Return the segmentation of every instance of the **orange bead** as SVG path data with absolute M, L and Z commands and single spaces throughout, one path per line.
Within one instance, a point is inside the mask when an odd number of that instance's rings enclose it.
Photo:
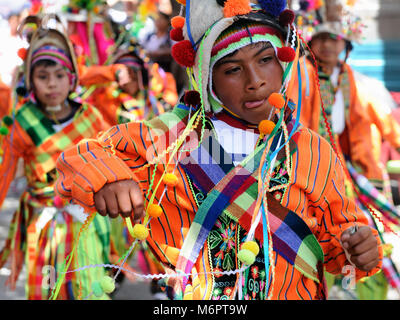
M 177 176 L 171 173 L 166 173 L 163 179 L 163 182 L 168 186 L 174 187 L 178 184 L 178 180 Z
M 163 211 L 161 207 L 159 205 L 155 204 L 151 204 L 148 208 L 148 212 L 149 216 L 156 218 L 160 217 L 163 213 Z
M 258 128 L 259 128 L 260 133 L 265 135 L 269 134 L 273 131 L 275 127 L 275 123 L 273 121 L 267 120 L 262 120 L 259 124 Z
M 185 22 L 185 18 L 181 16 L 176 16 L 171 19 L 171 24 L 172 28 L 177 29 L 182 29 L 184 26 Z
M 278 109 L 282 109 L 285 106 L 286 102 L 284 98 L 281 94 L 277 93 L 273 93 L 269 96 L 268 101 L 268 102 L 273 106 Z

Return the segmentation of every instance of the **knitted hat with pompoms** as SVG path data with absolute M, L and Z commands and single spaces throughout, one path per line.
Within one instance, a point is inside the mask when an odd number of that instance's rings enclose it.
M 172 32 L 173 36 L 180 35 L 174 41 L 179 41 L 172 47 L 172 55 L 179 64 L 188 68 L 199 91 L 204 109 L 207 113 L 212 110 L 208 96 L 208 90 L 213 53 L 215 57 L 215 43 L 222 33 L 236 22 L 241 21 L 243 26 L 255 24 L 259 27 L 252 29 L 259 33 L 265 35 L 265 41 L 271 42 L 271 33 L 281 40 L 281 44 L 274 46 L 281 51 L 277 56 L 283 64 L 287 64 L 296 58 L 296 53 L 298 42 L 293 40 L 297 36 L 293 23 L 295 14 L 287 8 L 286 0 L 260 0 L 256 1 L 244 0 L 177 0 L 183 7 L 184 16 L 174 17 L 171 22 L 173 28 L 177 30 L 182 29 L 182 32 Z M 243 37 L 232 37 L 231 40 L 236 38 L 242 41 Z

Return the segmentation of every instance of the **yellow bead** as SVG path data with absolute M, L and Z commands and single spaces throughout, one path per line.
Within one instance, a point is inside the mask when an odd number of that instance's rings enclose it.
M 101 287 L 104 292 L 106 293 L 110 293 L 114 291 L 115 289 L 115 284 L 114 280 L 110 277 L 108 276 L 104 276 L 100 282 Z
M 248 250 L 252 252 L 257 256 L 260 250 L 260 249 L 258 245 L 255 241 L 247 241 L 242 244 L 241 249 L 243 249 Z
M 141 240 L 143 240 L 147 238 L 149 234 L 149 232 L 147 228 L 144 225 L 140 224 L 135 224 L 135 226 L 133 228 L 133 235 L 136 239 Z
M 255 261 L 256 257 L 252 251 L 244 249 L 240 249 L 238 253 L 238 259 L 243 263 L 247 265 L 252 265 Z
M 151 204 L 148 208 L 148 212 L 149 216 L 150 216 L 154 218 L 158 218 L 163 214 L 163 210 L 162 210 L 161 206 L 160 206 L 156 204 Z
M 163 179 L 163 182 L 168 186 L 174 187 L 175 186 L 178 184 L 178 177 L 171 173 L 166 173 Z
M 259 124 L 258 128 L 259 128 L 260 133 L 266 135 L 266 134 L 270 134 L 274 129 L 275 127 L 275 123 L 273 121 L 269 120 L 262 120 Z

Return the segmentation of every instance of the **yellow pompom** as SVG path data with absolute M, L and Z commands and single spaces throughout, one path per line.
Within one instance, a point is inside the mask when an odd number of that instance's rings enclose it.
M 275 123 L 273 121 L 269 120 L 262 120 L 259 124 L 258 128 L 259 128 L 260 133 L 266 135 L 266 134 L 270 134 L 274 129 L 275 127 Z
M 147 238 L 149 234 L 149 232 L 147 228 L 144 225 L 140 224 L 135 224 L 132 231 L 133 231 L 133 237 L 134 237 L 139 240 L 143 240 Z
M 284 98 L 281 94 L 277 93 L 273 93 L 269 96 L 268 101 L 268 102 L 273 106 L 278 109 L 282 109 L 285 106 L 286 102 Z
M 255 241 L 247 241 L 242 244 L 241 249 L 248 250 L 254 253 L 255 256 L 257 256 L 260 250 L 259 246 L 258 245 Z
M 238 259 L 243 263 L 247 265 L 252 265 L 255 261 L 256 257 L 252 251 L 244 249 L 240 249 L 238 253 Z
M 115 282 L 112 278 L 108 276 L 104 276 L 100 282 L 101 287 L 104 292 L 107 293 L 112 293 L 115 289 Z
M 191 285 L 189 284 L 187 285 L 186 285 L 184 293 L 183 300 L 193 300 L 193 289 Z
M 161 206 L 160 206 L 156 204 L 151 204 L 148 208 L 148 212 L 149 216 L 154 217 L 152 218 L 157 218 L 161 216 L 163 214 L 163 210 L 162 210 Z
M 166 173 L 163 179 L 163 181 L 167 186 L 171 186 L 173 187 L 177 185 L 178 184 L 178 180 L 177 176 L 171 173 Z

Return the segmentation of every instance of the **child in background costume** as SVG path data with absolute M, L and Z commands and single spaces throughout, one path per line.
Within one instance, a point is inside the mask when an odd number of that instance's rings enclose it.
M 189 69 L 192 84 L 199 90 L 185 93 L 184 101 L 171 111 L 149 121 L 128 123 L 114 127 L 98 139 L 65 151 L 57 164 L 60 175 L 56 188 L 60 196 L 83 203 L 88 211 L 116 217 L 121 214 L 135 224 L 131 231 L 138 241 L 145 239 L 166 270 L 165 287 L 171 299 L 325 299 L 323 272 L 324 266 L 333 273 L 340 273 L 345 265 L 353 262 L 357 279 L 379 271 L 382 254 L 375 231 L 367 226 L 367 220 L 354 203 L 345 196 L 342 167 L 328 142 L 299 124 L 291 114 L 296 102 L 290 100 L 297 75 L 300 47 L 293 22 L 293 12 L 285 9 L 286 1 L 259 1 L 257 6 L 247 1 L 186 1 L 186 19 L 176 17 L 172 22 L 173 28 L 183 28 L 184 37 L 172 49 L 174 58 Z
M 102 112 L 106 120 L 111 126 L 132 121 L 141 121 L 162 114 L 164 110 L 169 108 L 177 103 L 178 98 L 174 79 L 170 73 L 166 73 L 154 64 L 149 71 L 147 64 L 140 57 L 136 50 L 132 49 L 121 49 L 112 60 L 110 65 L 104 66 L 94 66 L 88 67 L 80 80 L 80 84 L 88 90 L 94 90 L 87 99 Z
M 100 216 L 95 218 L 94 224 L 80 234 L 82 240 L 72 243 L 76 239 L 86 217 L 80 205 L 67 205 L 54 194 L 54 185 L 57 175 L 55 167 L 56 159 L 66 148 L 79 142 L 83 139 L 95 137 L 98 133 L 106 128 L 102 117 L 98 110 L 87 104 L 81 104 L 68 98 L 70 93 L 74 92 L 78 80 L 75 58 L 71 45 L 65 35 L 59 31 L 41 26 L 33 35 L 25 62 L 25 86 L 29 93 L 29 100 L 13 112 L 13 117 L 8 124 L 8 134 L 0 141 L 4 156 L 0 165 L 0 204 L 2 204 L 15 172 L 18 158 L 24 159 L 24 171 L 27 181 L 27 187 L 20 199 L 20 205 L 13 217 L 5 245 L 0 255 L 0 266 L 9 261 L 11 265 L 11 273 L 8 283 L 13 289 L 25 261 L 27 272 L 26 295 L 28 299 L 42 300 L 50 297 L 64 260 L 72 252 L 76 253 L 76 263 L 96 263 L 108 260 L 109 248 L 109 222 Z M 77 275 L 66 275 L 66 280 L 59 289 L 59 299 L 75 299 L 91 292 L 92 279 L 106 276 L 104 269 L 97 269 Z
M 301 123 L 320 134 L 338 147 L 340 156 L 346 164 L 345 169 L 347 181 L 347 195 L 353 197 L 358 193 L 355 199 L 368 217 L 372 226 L 376 228 L 376 219 L 367 208 L 366 203 L 384 214 L 385 230 L 393 230 L 386 227 L 400 224 L 400 216 L 387 198 L 379 192 L 383 189 L 383 181 L 387 174 L 379 159 L 374 154 L 374 138 L 371 130 L 373 121 L 370 117 L 366 102 L 366 97 L 361 97 L 353 71 L 346 61 L 352 48 L 351 41 L 359 40 L 362 25 L 341 0 L 330 0 L 324 2 L 300 1 L 300 11 L 297 21 L 302 30 L 302 36 L 309 44 L 310 54 L 302 63 L 302 94 Z M 361 297 L 369 299 L 385 299 L 387 290 L 387 283 L 383 274 L 380 273 L 368 279 L 365 286 L 362 281 L 356 285 Z M 384 262 L 384 272 L 387 277 L 397 279 L 394 283 L 400 284 L 399 274 L 391 260 L 387 258 Z M 382 279 L 385 284 L 380 286 L 373 285 L 370 297 L 361 287 L 367 288 L 375 282 L 382 283 Z M 345 50 L 345 61 L 340 61 L 339 56 Z M 329 133 L 326 121 L 332 129 Z
M 0 78 L 0 118 L 3 119 L 3 117 L 9 114 L 11 107 L 11 89 L 4 83 L 3 83 Z
M 93 66 L 87 67 L 85 72 L 80 79 L 80 84 L 86 88 L 91 93 L 87 100 L 101 111 L 107 123 L 111 126 L 132 121 L 142 121 L 161 114 L 170 109 L 178 102 L 178 98 L 175 81 L 171 73 L 167 73 L 155 63 L 149 66 L 140 56 L 137 49 L 132 46 L 126 49 L 120 49 L 107 66 Z M 125 239 L 130 240 L 123 221 L 115 218 L 111 223 L 111 236 L 114 261 L 120 258 L 127 248 Z M 156 264 L 146 259 L 153 270 L 157 269 Z M 149 253 L 140 252 L 145 254 L 147 258 Z M 125 271 L 125 275 L 130 276 Z M 119 277 L 118 281 L 123 279 Z

